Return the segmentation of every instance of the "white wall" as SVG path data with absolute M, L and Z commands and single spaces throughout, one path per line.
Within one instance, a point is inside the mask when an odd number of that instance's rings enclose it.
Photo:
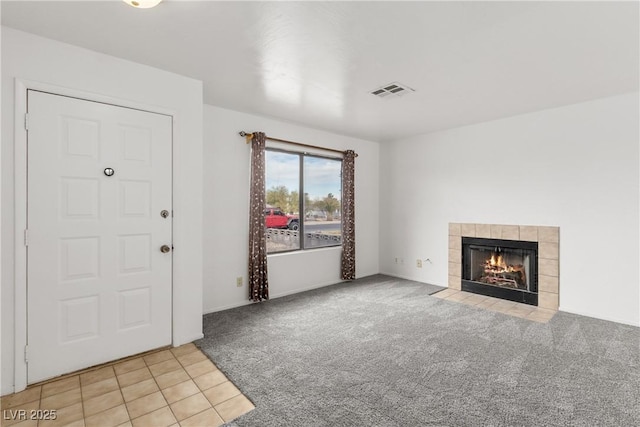
M 14 275 L 14 149 L 14 82 L 16 78 L 72 89 L 101 97 L 111 97 L 123 101 L 126 105 L 137 104 L 174 112 L 174 246 L 174 323 L 173 340 L 176 345 L 191 341 L 201 336 L 202 328 L 202 159 L 202 83 L 192 79 L 3 27 L 2 32 L 2 186 L 1 190 L 2 210 L 1 216 L 2 274 L 1 296 L 2 302 L 2 394 L 12 392 L 14 384 L 14 339 L 20 339 L 14 333 L 14 297 L 16 297 Z M 23 365 L 21 359 L 15 366 Z
M 560 310 L 636 325 L 640 325 L 639 286 L 639 103 L 638 92 L 415 137 L 384 146 L 381 152 L 381 271 L 443 286 L 447 286 L 448 222 L 540 225 L 560 226 Z M 430 258 L 434 264 L 425 263 L 423 270 L 416 268 L 416 258 Z M 405 258 L 405 265 L 395 263 L 396 257 Z
M 249 303 L 247 285 L 249 179 L 250 175 L 250 148 L 238 134 L 239 131 L 263 131 L 269 136 L 337 149 L 354 149 L 359 155 L 356 160 L 356 276 L 361 277 L 378 273 L 379 144 L 295 125 L 279 121 L 211 106 L 205 105 L 204 117 L 204 180 L 204 312 L 211 312 Z M 268 259 L 270 295 L 276 297 L 340 282 L 340 248 L 326 248 L 285 254 L 270 255 Z M 240 288 L 236 287 L 237 276 L 243 276 L 244 286 Z

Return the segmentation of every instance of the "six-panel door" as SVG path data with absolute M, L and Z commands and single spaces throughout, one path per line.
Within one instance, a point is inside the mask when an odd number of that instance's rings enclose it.
M 58 375 L 166 345 L 171 344 L 171 296 L 172 254 L 160 252 L 161 245 L 172 245 L 172 219 L 161 215 L 162 210 L 172 211 L 171 173 L 172 120 L 169 116 L 34 91 L 28 91 L 28 237 L 28 382 L 32 383 Z

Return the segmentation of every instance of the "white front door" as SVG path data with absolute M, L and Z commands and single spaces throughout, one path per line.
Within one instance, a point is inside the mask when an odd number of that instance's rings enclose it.
M 172 252 L 161 252 L 162 245 L 172 246 L 172 117 L 164 115 L 29 90 L 28 95 L 28 229 L 27 240 L 28 332 L 28 382 L 32 383 L 94 365 L 166 345 L 171 343 L 171 317 Z

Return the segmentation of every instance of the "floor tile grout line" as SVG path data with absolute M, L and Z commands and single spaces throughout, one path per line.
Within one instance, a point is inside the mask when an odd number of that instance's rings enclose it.
M 215 404 L 215 405 L 211 403 L 205 394 L 205 397 L 210 404 L 213 409 L 220 415 L 215 408 L 215 406 L 217 406 L 230 400 L 240 395 L 245 395 L 236 387 L 237 388 L 239 393 L 229 398 Z M 209 390 L 222 384 L 224 384 L 224 382 L 219 384 L 218 384 L 209 388 L 205 390 L 204 390 L 199 389 L 204 396 L 204 391 Z M 230 383 L 234 385 L 235 388 L 235 384 L 233 384 L 227 377 L 227 381 L 224 381 Z
M 80 395 L 82 414 L 83 424 L 87 425 L 86 424 L 86 417 L 84 401 L 83 385 L 80 376 L 80 374 L 78 374 L 78 379 L 80 390 Z M 115 371 L 114 374 L 115 376 Z
M 106 367 L 126 362 L 139 358 L 143 358 L 148 355 L 168 349 L 170 349 L 170 345 L 151 350 L 118 359 L 93 366 L 77 371 L 68 373 L 32 384 L 28 385 L 27 389 L 31 387 L 48 385 L 47 384 L 63 380 L 87 373 Z
M 194 376 L 193 378 L 186 369 L 186 366 L 190 366 L 188 365 L 184 365 L 176 355 L 172 352 L 173 355 L 180 365 L 182 369 L 188 376 L 191 381 L 193 381 L 197 388 L 200 394 L 204 395 L 203 396 L 209 404 L 212 410 L 213 409 L 219 417 L 220 416 L 204 393 L 203 391 L 194 380 Z M 217 366 L 209 358 L 204 352 L 196 347 L 197 348 L 193 351 L 185 354 L 190 354 L 196 351 L 198 351 L 203 354 L 206 358 L 205 360 L 210 360 L 213 365 L 217 370 Z M 174 418 L 178 419 L 174 412 Z M 194 362 L 196 363 L 190 364 L 192 365 L 199 362 Z M 173 413 L 173 410 L 170 406 L 170 408 Z M 191 417 L 191 416 L 188 417 L 184 419 L 187 419 Z M 180 424 L 181 420 L 177 422 Z M 198 414 L 196 414 L 191 415 L 194 416 Z M 204 412 L 204 409 L 203 411 L 200 412 Z
M 165 404 L 161 407 L 135 418 L 136 419 L 167 406 L 179 425 L 181 421 L 177 421 L 176 415 L 165 397 L 162 389 L 156 379 L 156 376 L 151 372 L 150 367 L 156 364 L 173 359 L 177 360 L 180 368 L 169 372 L 182 371 L 187 375 L 188 379 L 180 383 L 172 385 L 171 387 L 187 381 L 193 381 L 198 391 L 191 396 L 187 396 L 173 403 L 177 403 L 181 401 L 194 396 L 200 394 L 205 398 L 209 406 L 201 411 L 194 414 L 190 414 L 185 420 L 202 413 L 209 409 L 213 409 L 214 413 L 222 420 L 227 423 L 215 407 L 239 396 L 243 396 L 246 398 L 240 389 L 238 389 L 238 394 L 219 402 L 215 405 L 212 404 L 204 393 L 204 392 L 227 382 L 235 386 L 229 379 L 217 366 L 203 350 L 194 345 L 190 350 L 178 356 L 170 349 L 171 358 L 166 359 L 160 362 L 149 364 L 144 358 L 145 356 L 164 351 L 164 349 L 159 349 L 141 354 L 125 358 L 99 366 L 65 375 L 55 379 L 49 380 L 43 383 L 34 385 L 32 387 L 38 387 L 38 398 L 30 401 L 11 406 L 12 408 L 17 406 L 26 405 L 37 401 L 40 409 L 43 399 L 43 385 L 59 381 L 70 379 L 77 378 L 80 395 L 80 402 L 82 414 L 82 421 L 86 422 L 87 418 L 99 415 L 120 405 L 107 408 L 88 417 L 86 416 L 85 399 L 86 395 L 85 388 L 89 385 L 115 377 L 120 396 L 127 412 L 128 422 L 133 422 L 127 403 L 124 398 L 123 388 L 119 377 L 115 369 L 116 365 L 141 358 L 146 369 L 147 367 L 152 379 L 160 392 Z M 207 388 L 203 390 L 195 381 L 194 379 L 214 371 L 219 371 L 225 376 L 225 381 Z M 89 384 L 84 384 L 80 375 L 108 367 L 111 367 L 111 372 L 114 376 L 95 381 Z M 213 367 L 213 371 L 202 373 L 204 374 L 194 377 L 188 373 L 186 367 L 205 361 L 209 361 Z M 196 352 L 202 354 L 203 359 L 185 365 L 178 357 L 185 356 Z M 69 389 L 55 394 L 50 397 L 73 390 Z M 57 409 L 63 409 L 76 404 L 71 404 Z M 138 397 L 132 401 L 148 396 L 149 394 Z M 88 399 L 91 399 L 99 396 L 94 396 Z M 39 421 L 36 425 L 40 425 Z
M 39 406 L 40 408 L 41 400 L 42 400 L 39 396 L 39 398 L 31 400 L 18 404 L 11 406 L 9 406 L 2 408 L 3 411 L 16 408 L 17 407 L 22 405 L 26 405 L 33 402 L 38 401 Z M 10 393 L 9 395 L 4 396 L 2 397 L 11 396 L 11 394 Z
M 122 389 L 123 388 L 120 383 L 120 378 L 119 380 L 118 376 L 115 371 L 115 364 L 113 368 L 116 380 L 120 394 L 122 398 L 123 404 L 127 413 L 128 421 L 132 423 L 131 415 L 128 406 L 125 404 L 127 403 L 123 394 Z M 131 359 L 134 360 L 136 359 Z M 124 423 L 119 423 L 122 424 Z
M 196 387 L 198 387 L 199 392 L 204 396 L 207 401 L 211 406 L 211 407 L 218 416 L 223 420 L 225 424 L 227 423 L 221 415 L 216 409 L 215 407 L 204 394 L 204 392 L 196 382 Z M 203 360 L 207 360 L 211 362 L 216 369 L 217 370 L 219 370 L 218 366 L 216 365 L 204 351 L 196 346 L 196 351 L 198 351 L 206 357 L 207 358 Z M 192 381 L 193 380 L 196 379 L 190 375 L 186 370 L 186 366 L 194 365 L 195 364 L 200 362 L 196 362 L 189 365 L 184 365 L 182 361 L 180 361 L 176 356 L 176 358 L 185 371 Z M 223 374 L 227 380 L 227 381 L 231 382 L 227 376 L 223 373 Z M 224 402 L 220 402 L 219 404 L 222 403 Z M 243 394 L 242 392 L 239 394 Z M 206 375 L 206 372 L 205 374 L 202 375 Z M 220 371 L 221 373 L 223 372 L 221 371 Z M 235 383 L 234 386 L 235 388 Z M 234 396 L 235 397 L 238 395 Z M 231 399 L 226 399 L 229 400 Z
M 256 406 L 253 400 L 249 398 L 245 392 L 233 381 L 232 381 L 226 373 L 216 365 L 210 357 L 203 349 L 196 346 L 200 352 L 204 354 L 207 358 L 216 368 L 218 370 L 224 375 L 227 380 L 228 381 L 238 390 L 240 395 L 244 396 L 254 407 L 255 408 Z M 235 397 L 238 395 L 234 396 Z
M 171 412 L 174 418 L 179 425 L 179 423 L 178 418 L 169 404 L 162 391 L 163 390 L 158 383 L 155 376 L 149 367 L 150 366 L 144 358 L 142 358 L 142 359 L 150 373 L 152 378 L 156 384 L 158 388 L 160 394 L 164 400 L 166 404 L 166 406 Z M 139 419 L 142 416 L 146 415 L 155 411 L 163 408 L 159 408 L 152 411 L 151 411 L 146 414 L 140 416 Z M 131 418 L 130 420 L 133 426 L 133 421 Z M 174 356 L 173 352 L 171 352 L 171 355 Z
M 42 404 L 42 398 L 40 398 L 38 404 L 38 409 L 43 409 L 41 408 Z M 36 425 L 36 427 L 39 427 L 41 423 L 41 420 L 37 420 Z M 40 396 L 42 392 L 43 391 L 40 391 Z
M 181 425 L 180 423 L 183 421 L 185 421 L 190 418 L 200 414 L 208 410 L 209 409 L 213 409 L 215 412 L 215 409 L 212 405 L 208 408 L 206 408 L 198 413 L 192 414 L 182 420 L 177 421 L 178 424 Z M 210 405 L 210 403 L 207 398 L 207 403 L 208 401 Z M 216 410 L 216 414 L 218 414 Z M 174 416 L 175 418 L 175 413 Z M 177 416 L 176 419 L 177 420 Z M 206 397 L 205 398 L 206 400 Z

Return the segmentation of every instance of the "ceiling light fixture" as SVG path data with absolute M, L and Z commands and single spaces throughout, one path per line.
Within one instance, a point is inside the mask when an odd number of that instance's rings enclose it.
M 142 9 L 151 8 L 156 6 L 163 0 L 122 0 L 126 3 L 136 8 Z

